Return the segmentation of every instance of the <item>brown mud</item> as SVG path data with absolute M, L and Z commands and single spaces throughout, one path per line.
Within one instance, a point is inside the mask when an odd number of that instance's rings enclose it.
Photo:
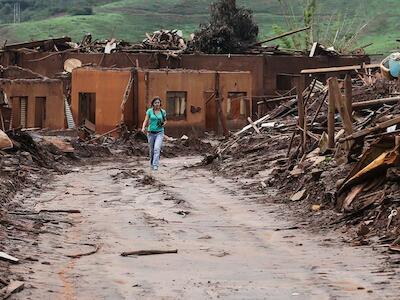
M 150 172 L 146 161 L 140 158 L 128 157 L 123 160 L 106 160 L 102 163 L 82 166 L 67 174 L 57 175 L 44 187 L 33 187 L 18 194 L 14 200 L 22 205 L 16 212 L 18 218 L 33 230 L 40 230 L 39 234 L 26 233 L 17 240 L 8 240 L 4 247 L 11 254 L 21 259 L 21 263 L 11 267 L 14 278 L 25 280 L 25 289 L 13 299 L 248 299 L 397 299 L 399 284 L 396 266 L 386 264 L 386 257 L 367 247 L 351 247 L 342 243 L 343 236 L 337 232 L 310 234 L 301 222 L 291 221 L 285 205 L 269 201 L 277 191 L 272 188 L 259 195 L 242 188 L 246 180 L 230 180 L 215 176 L 208 170 L 187 167 L 201 160 L 197 157 L 164 159 L 159 172 Z M 133 257 L 121 257 L 122 251 L 179 249 L 177 254 Z M 35 212 L 57 210 L 81 210 L 79 214 Z M 97 253 L 77 258 L 68 256 L 89 253 L 98 247 Z

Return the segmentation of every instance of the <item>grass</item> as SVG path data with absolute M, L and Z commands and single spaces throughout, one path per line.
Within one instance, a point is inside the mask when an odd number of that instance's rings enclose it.
M 19 24 L 11 24 L 0 26 L 0 42 L 6 39 L 11 42 L 23 41 L 70 35 L 75 40 L 79 41 L 85 33 L 90 32 L 96 38 L 102 39 L 114 37 L 130 41 L 140 41 L 144 39 L 146 32 L 151 32 L 161 28 L 168 29 L 178 28 L 183 30 L 186 36 L 197 29 L 199 23 L 208 22 L 208 6 L 211 0 L 122 0 L 95 7 L 94 10 L 95 14 L 87 16 L 62 16 L 39 21 L 26 22 Z M 348 27 L 355 20 L 353 27 L 358 27 L 368 21 L 368 26 L 362 34 L 354 47 L 371 43 L 375 43 L 367 49 L 369 53 L 387 53 L 397 48 L 398 44 L 395 40 L 400 37 L 399 30 L 398 15 L 400 15 L 400 5 L 397 0 L 320 0 L 320 11 L 324 13 L 316 19 L 322 24 L 321 28 L 328 26 L 330 15 L 334 15 L 337 29 L 342 25 L 337 20 L 345 20 Z M 285 19 L 282 15 L 277 0 L 238 0 L 238 5 L 244 5 L 254 11 L 256 20 L 260 28 L 260 39 L 273 35 L 273 24 L 285 26 Z M 300 0 L 292 0 L 295 14 L 301 15 L 301 11 L 295 2 Z M 331 24 L 332 28 L 336 27 Z

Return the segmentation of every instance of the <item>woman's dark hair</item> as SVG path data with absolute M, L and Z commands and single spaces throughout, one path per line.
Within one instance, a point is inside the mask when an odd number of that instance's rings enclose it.
M 162 101 L 160 97 L 156 96 L 158 97 L 154 97 L 151 102 L 151 106 L 153 107 L 154 106 L 154 102 L 158 100 L 160 101 L 160 105 Z

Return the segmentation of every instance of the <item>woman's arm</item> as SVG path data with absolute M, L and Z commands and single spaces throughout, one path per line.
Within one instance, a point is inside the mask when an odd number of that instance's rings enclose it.
M 148 126 L 149 117 L 147 113 L 146 116 L 142 126 L 142 131 L 145 132 L 146 128 L 147 124 Z
M 161 112 L 163 113 L 164 118 L 164 122 L 163 126 L 165 127 L 167 123 L 167 120 L 166 111 Z

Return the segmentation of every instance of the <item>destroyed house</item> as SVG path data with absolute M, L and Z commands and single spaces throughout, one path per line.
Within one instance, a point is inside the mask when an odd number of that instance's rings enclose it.
M 225 99 L 221 104 L 222 112 L 226 119 L 227 126 L 231 129 L 239 128 L 247 123 L 247 119 L 251 114 L 252 82 L 251 72 L 223 72 L 175 69 L 171 70 L 127 69 L 93 68 L 86 67 L 73 70 L 72 77 L 72 98 L 71 105 L 74 118 L 80 126 L 90 122 L 98 133 L 104 133 L 114 129 L 118 124 L 125 123 L 130 128 L 140 127 L 144 119 L 146 109 L 150 106 L 150 100 L 159 95 L 163 100 L 163 107 L 167 110 L 168 120 L 167 134 L 176 135 L 184 133 L 193 133 L 201 135 L 205 131 L 218 131 L 219 116 L 215 98 Z
M 237 85 L 246 86 L 246 91 L 228 87 L 230 91 L 219 97 L 228 128 L 234 129 L 244 122 L 248 116 L 255 118 L 265 114 L 281 103 L 275 99 L 287 95 L 291 96 L 295 94 L 296 79 L 304 69 L 358 65 L 370 62 L 367 56 L 350 56 L 316 53 L 311 57 L 293 52 L 284 52 L 277 49 L 264 48 L 258 52 L 239 54 L 218 54 L 184 53 L 180 51 L 139 49 L 121 45 L 112 53 L 105 53 L 101 45 L 88 45 L 82 48 L 68 48 L 69 38 L 42 41 L 6 46 L 5 51 L 0 52 L 0 63 L 4 65 L 16 65 L 50 78 L 55 78 L 65 71 L 65 64 L 70 58 L 80 61 L 82 66 L 90 66 L 98 69 L 81 70 L 72 77 L 72 92 L 71 97 L 75 121 L 80 124 L 84 120 L 96 125 L 96 132 L 107 132 L 123 121 L 131 127 L 139 127 L 145 106 L 153 95 L 162 96 L 169 104 L 169 116 L 174 106 L 171 123 L 174 132 L 185 128 L 213 130 L 217 129 L 221 116 L 210 113 L 215 109 L 204 106 L 204 93 L 217 90 L 210 80 L 217 73 L 222 75 L 222 79 L 229 74 Z M 132 90 L 125 100 L 123 117 L 121 113 L 121 102 L 124 98 L 125 90 L 133 69 L 136 77 L 132 85 Z M 87 97 L 81 102 L 86 104 L 86 111 L 82 106 L 78 114 L 78 97 Z M 205 82 L 195 84 L 179 78 L 182 77 Z M 327 79 L 325 73 L 318 74 L 318 80 L 323 82 Z M 183 103 L 184 113 L 178 111 L 178 100 Z M 244 73 L 249 74 L 236 78 L 233 74 Z M 94 80 L 84 79 L 84 71 L 88 76 Z M 152 81 L 159 81 L 158 86 L 153 85 Z M 189 89 L 197 91 L 188 93 L 184 92 Z M 146 77 L 153 78 L 146 83 Z M 232 97 L 241 101 L 231 101 Z M 312 78 L 306 78 L 307 84 Z M 97 100 L 92 100 L 95 93 Z M 50 50 L 53 43 L 56 47 Z M 104 82 L 108 87 L 103 89 Z M 27 47 L 33 51 L 26 51 Z M 248 91 L 249 80 L 251 85 Z M 85 87 L 82 82 L 88 83 Z M 169 83 L 164 85 L 165 80 Z M 177 104 L 173 106 L 174 100 Z
M 300 74 L 301 70 L 306 69 L 329 67 L 336 67 L 352 65 L 359 65 L 370 61 L 367 56 L 328 56 L 324 55 L 309 57 L 304 55 L 282 54 L 267 53 L 257 54 L 181 54 L 177 57 L 161 52 L 146 53 L 144 49 L 142 53 L 118 52 L 108 54 L 100 53 L 50 52 L 18 52 L 18 54 L 4 53 L 1 58 L 4 64 L 15 64 L 51 78 L 64 71 L 64 64 L 68 59 L 73 58 L 80 60 L 83 65 L 92 65 L 101 67 L 124 68 L 163 69 L 178 69 L 224 71 L 232 72 L 239 71 L 248 71 L 252 73 L 253 96 L 274 96 L 277 91 L 290 90 L 294 86 L 293 77 Z
M 3 68 L 0 71 L 0 88 L 7 103 L 3 103 L 2 108 L 3 128 L 7 130 L 13 128 L 40 128 L 61 129 L 65 127 L 64 122 L 64 100 L 63 85 L 61 81 L 56 79 L 50 79 L 26 69 L 11 66 L 13 67 Z

